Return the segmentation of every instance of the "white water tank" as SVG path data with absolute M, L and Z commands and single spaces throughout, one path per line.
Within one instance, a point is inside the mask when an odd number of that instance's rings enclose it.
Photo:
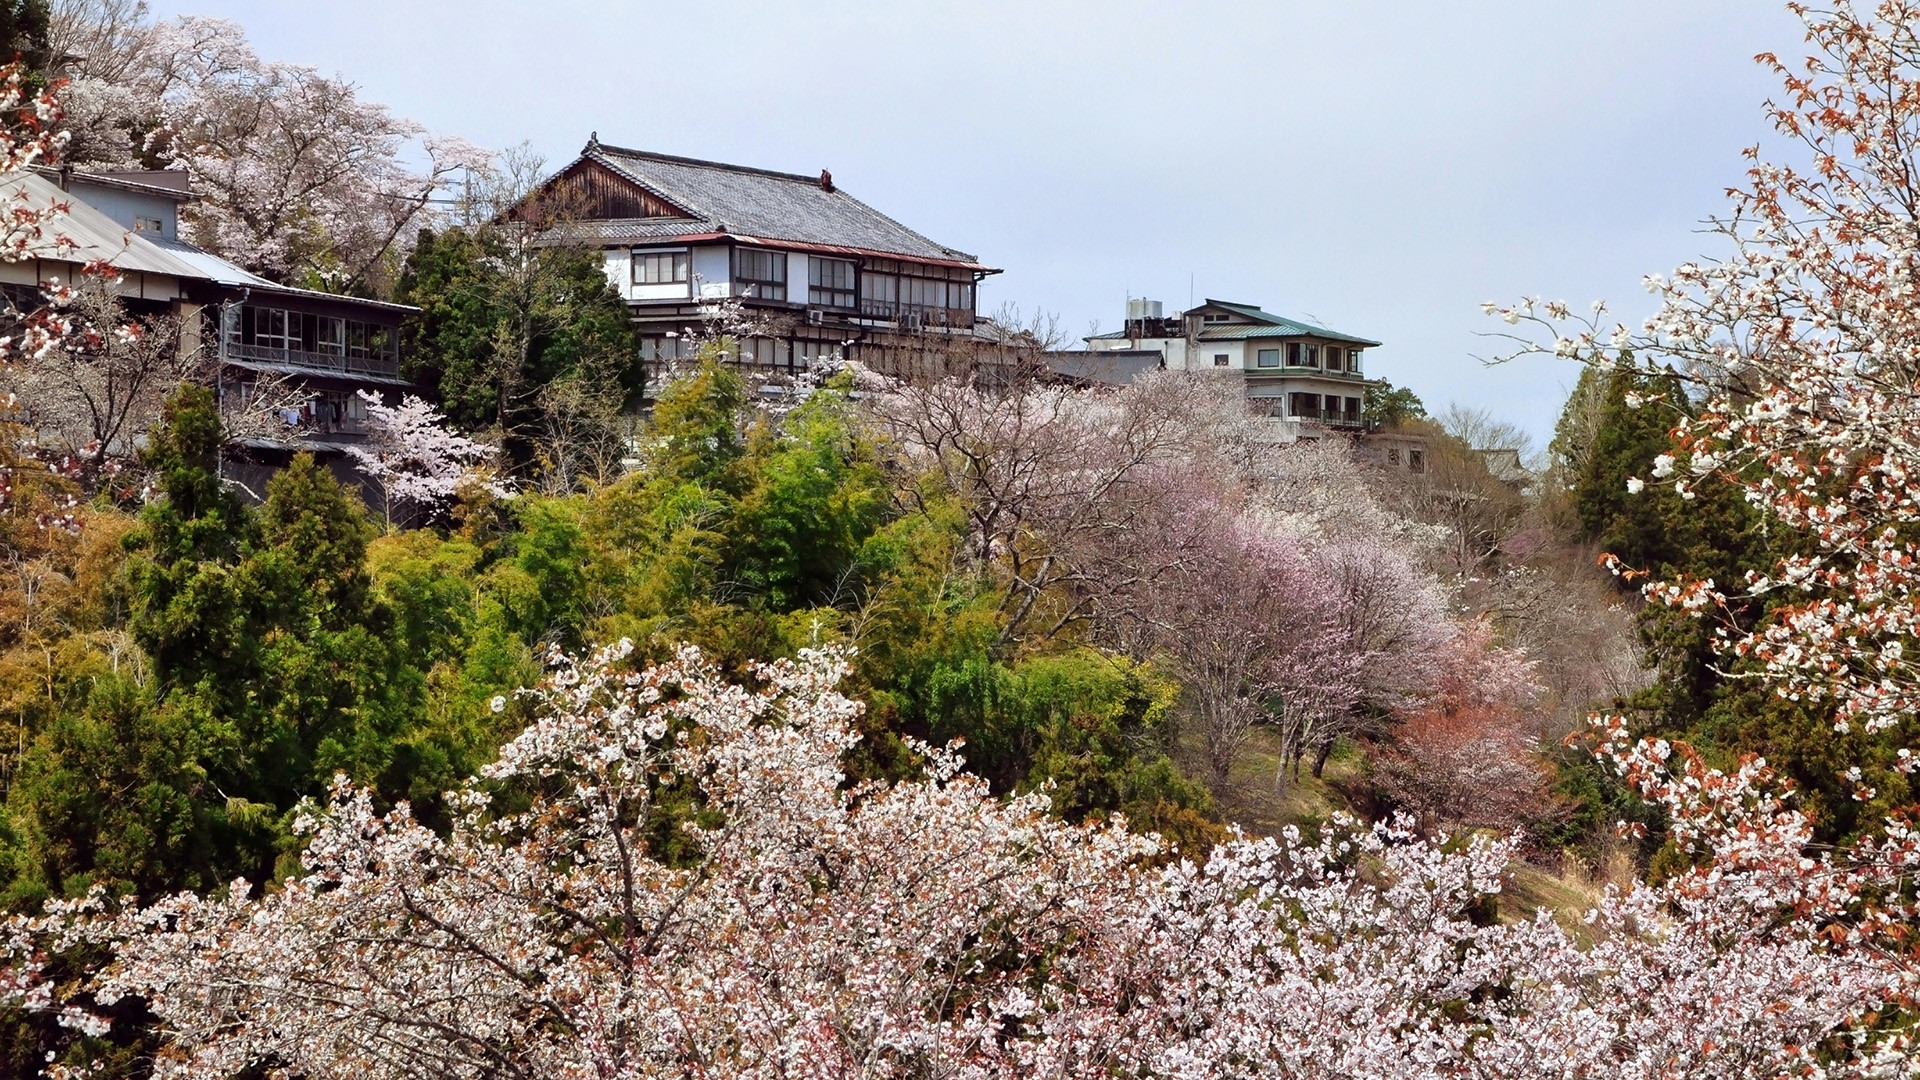
M 1128 321 L 1136 321 L 1152 319 L 1156 320 L 1162 318 L 1162 302 L 1140 298 L 1128 300 L 1126 317 Z

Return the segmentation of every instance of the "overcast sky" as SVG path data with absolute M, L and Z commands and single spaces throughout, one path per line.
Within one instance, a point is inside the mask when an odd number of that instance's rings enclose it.
M 1772 0 L 1638 0 L 1495 2 L 1134 3 L 1123 0 L 995 0 L 979 3 L 621 3 L 610 0 L 458 0 L 155 0 L 155 13 L 220 15 L 244 23 L 261 54 L 341 74 L 402 115 L 493 149 L 528 141 L 555 166 L 570 160 L 594 130 L 609 144 L 804 173 L 831 167 L 837 185 L 919 231 L 1006 270 L 984 286 L 980 303 L 1056 311 L 1077 336 L 1093 321 L 1116 328 L 1129 294 L 1163 300 L 1170 311 L 1206 297 L 1243 301 L 1385 343 L 1368 358 L 1368 373 L 1411 387 L 1435 410 L 1452 401 L 1488 408 L 1545 438 L 1576 372 L 1545 359 L 1486 369 L 1482 301 L 1536 294 L 1581 304 L 1602 296 L 1638 318 L 1647 311 L 1640 278 L 1715 249 L 1696 229 L 1741 174 L 1740 149 L 1766 134 L 1759 108 L 1775 84 L 1751 59 L 1761 49 L 1801 54 L 1797 24 Z

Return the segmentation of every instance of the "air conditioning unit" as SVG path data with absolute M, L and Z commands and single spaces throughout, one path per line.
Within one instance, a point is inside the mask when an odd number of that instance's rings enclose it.
M 824 320 L 824 312 L 818 309 L 810 309 L 805 312 L 806 323 L 809 325 L 818 326 L 823 324 Z

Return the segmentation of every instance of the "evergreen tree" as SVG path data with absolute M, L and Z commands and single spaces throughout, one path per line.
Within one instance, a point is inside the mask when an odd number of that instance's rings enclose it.
M 1418 396 L 1408 388 L 1396 388 L 1384 379 L 1366 392 L 1363 408 L 1363 418 L 1370 428 L 1393 428 L 1427 416 L 1424 405 Z
M 644 389 L 638 346 L 625 301 L 609 282 L 598 253 L 567 247 L 539 247 L 500 226 L 423 232 L 402 273 L 396 298 L 421 309 L 402 326 L 409 375 L 435 390 L 449 418 L 469 429 L 498 426 L 521 459 L 541 411 L 540 390 L 562 378 L 582 378 L 596 392 L 635 408 Z
M 35 76 L 34 83 L 41 86 L 46 72 L 57 58 L 51 56 L 49 50 L 50 8 L 47 0 L 0 0 L 0 63 L 18 61 Z

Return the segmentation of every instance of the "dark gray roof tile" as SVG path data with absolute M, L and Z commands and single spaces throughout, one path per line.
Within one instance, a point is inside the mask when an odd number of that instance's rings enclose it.
M 651 219 L 656 225 L 644 226 L 638 221 L 592 223 L 607 228 L 606 238 L 685 235 L 703 232 L 725 232 L 742 236 L 862 250 L 918 258 L 977 263 L 975 256 L 934 242 L 838 189 L 825 187 L 818 177 L 783 173 L 595 144 L 590 145 L 584 155 L 689 213 L 690 219 Z

